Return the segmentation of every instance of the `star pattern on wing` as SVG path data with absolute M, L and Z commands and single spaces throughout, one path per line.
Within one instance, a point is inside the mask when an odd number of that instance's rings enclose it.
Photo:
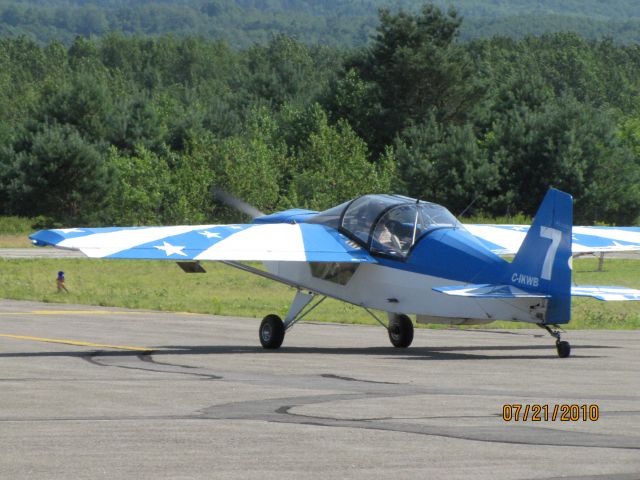
M 78 228 L 69 228 L 67 229 L 57 229 L 55 230 L 65 234 L 72 233 L 84 233 L 84 230 L 82 230 Z
M 205 231 L 201 232 L 200 233 L 199 231 L 200 235 L 206 236 L 208 239 L 213 238 L 221 238 L 221 234 L 220 233 Z
M 154 248 L 161 250 L 163 250 L 166 254 L 168 256 L 175 254 L 183 256 L 188 256 L 182 250 L 186 247 L 184 246 L 176 246 L 172 245 L 165 241 L 163 241 L 163 246 L 154 246 Z

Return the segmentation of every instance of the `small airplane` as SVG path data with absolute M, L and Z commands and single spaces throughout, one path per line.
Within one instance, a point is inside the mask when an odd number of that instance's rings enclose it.
M 571 296 L 586 296 L 605 301 L 640 300 L 640 290 L 622 287 L 572 285 L 572 254 L 620 251 L 640 251 L 640 227 L 573 227 L 573 201 L 571 195 L 551 188 L 541 204 L 531 226 L 506 225 L 463 225 L 444 206 L 399 195 L 376 194 L 364 195 L 322 212 L 294 209 L 255 217 L 250 224 L 144 227 L 78 228 L 43 230 L 29 236 L 35 245 L 77 250 L 92 258 L 177 260 L 182 269 L 188 272 L 205 272 L 200 261 L 217 261 L 294 287 L 297 291 L 284 321 L 277 314 L 268 314 L 261 322 L 258 336 L 265 349 L 279 349 L 287 331 L 329 297 L 362 307 L 387 330 L 390 341 L 396 347 L 409 347 L 414 337 L 413 314 L 418 323 L 440 323 L 460 325 L 482 324 L 502 320 L 531 323 L 545 329 L 555 338 L 558 355 L 562 358 L 570 356 L 570 343 L 561 339 L 561 326 L 571 319 Z M 385 311 L 389 320 L 385 323 L 371 310 Z M 265 271 L 247 263 L 254 261 L 264 262 Z M 516 255 L 511 262 L 500 255 Z

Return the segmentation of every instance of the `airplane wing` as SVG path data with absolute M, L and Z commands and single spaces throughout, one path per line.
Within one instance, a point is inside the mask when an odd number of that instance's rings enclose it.
M 640 227 L 588 227 L 574 226 L 572 232 L 572 254 L 619 252 L 640 252 Z M 491 251 L 499 255 L 512 255 L 517 253 L 529 228 L 527 225 L 495 225 L 465 224 L 464 227 Z
M 626 301 L 631 300 L 640 301 L 640 290 L 625 287 L 611 286 L 572 286 L 571 291 L 571 296 L 578 296 L 591 297 L 603 301 Z
M 55 229 L 39 231 L 29 237 L 36 246 L 52 246 L 64 249 L 78 250 L 92 258 L 240 261 L 287 261 L 376 263 L 375 259 L 363 249 L 332 228 L 317 224 L 283 224 L 272 224 L 208 225 L 188 226 L 86 228 Z

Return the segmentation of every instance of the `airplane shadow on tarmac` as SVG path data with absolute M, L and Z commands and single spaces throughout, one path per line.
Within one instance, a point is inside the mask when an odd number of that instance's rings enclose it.
M 375 356 L 408 360 L 497 360 L 503 359 L 516 360 L 545 360 L 550 358 L 557 359 L 553 345 L 526 345 L 518 346 L 510 345 L 427 347 L 414 347 L 406 349 L 397 349 L 393 347 L 367 347 L 363 348 L 335 347 L 282 347 L 277 350 L 265 350 L 259 346 L 190 346 L 160 345 L 150 348 L 147 352 L 120 350 L 116 351 L 95 349 L 80 351 L 22 352 L 6 353 L 0 353 L 0 358 L 59 357 L 83 357 L 96 355 L 118 357 L 142 356 L 207 355 L 226 355 L 249 354 L 274 355 L 310 354 L 331 355 L 358 355 Z M 578 345 L 574 350 L 570 358 L 601 358 L 601 356 L 580 354 L 580 350 L 595 349 L 611 349 L 620 347 L 601 345 Z M 545 351 L 539 355 L 529 354 L 517 354 L 518 351 Z M 498 352 L 514 352 L 514 354 L 503 354 L 487 355 L 480 353 L 489 351 Z

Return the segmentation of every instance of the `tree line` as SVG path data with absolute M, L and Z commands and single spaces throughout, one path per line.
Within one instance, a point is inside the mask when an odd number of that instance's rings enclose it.
M 159 35 L 171 33 L 181 36 L 196 35 L 211 39 L 223 39 L 235 48 L 248 48 L 254 43 L 267 43 L 273 31 L 284 33 L 306 43 L 317 43 L 344 48 L 360 47 L 368 42 L 369 35 L 375 31 L 378 9 L 382 7 L 418 13 L 424 0 L 166 0 L 160 1 L 128 0 L 0 0 L 0 36 L 14 36 L 26 35 L 43 43 L 58 40 L 69 46 L 76 36 L 101 36 L 113 31 L 134 35 Z M 577 31 L 587 38 L 594 39 L 609 35 L 618 44 L 640 43 L 640 5 L 634 0 L 512 0 L 505 2 L 478 0 L 433 0 L 443 10 L 453 4 L 466 19 L 459 32 L 464 40 L 500 35 L 518 38 L 528 34 L 536 35 L 565 31 Z
M 77 38 L 68 46 L 56 41 L 43 45 L 25 37 L 0 39 L 0 215 L 43 215 L 47 224 L 169 224 L 237 220 L 236 214 L 214 200 L 210 189 L 219 185 L 266 212 L 295 206 L 321 210 L 366 192 L 396 192 L 442 203 L 456 215 L 466 208 L 475 215 L 533 214 L 547 187 L 553 186 L 574 194 L 577 222 L 631 223 L 640 216 L 640 46 L 619 46 L 611 40 L 588 40 L 576 34 L 555 34 L 519 39 L 500 37 L 463 42 L 459 38 L 462 21 L 457 13 L 426 4 L 418 13 L 381 11 L 376 32 L 367 46 L 347 49 L 307 45 L 286 35 L 273 35 L 268 42 L 241 49 L 200 37 L 106 35 L 98 39 Z

